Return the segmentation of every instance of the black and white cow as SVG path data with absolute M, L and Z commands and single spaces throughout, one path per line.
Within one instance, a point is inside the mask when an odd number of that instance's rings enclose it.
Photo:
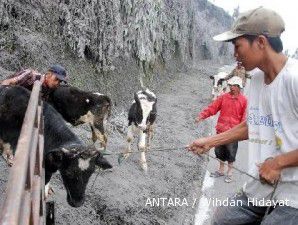
M 131 151 L 131 144 L 135 135 L 138 134 L 139 140 L 138 147 L 141 152 L 141 157 L 140 161 L 142 169 L 147 172 L 148 168 L 145 155 L 145 151 L 150 148 L 150 143 L 152 138 L 153 130 L 153 125 L 156 119 L 157 112 L 156 107 L 157 99 L 155 94 L 148 89 L 134 93 L 134 100 L 129 110 L 128 117 L 128 124 L 127 143 L 127 147 L 123 157 L 127 158 Z
M 81 124 L 85 123 L 89 123 L 91 128 L 92 134 L 92 138 L 93 142 L 100 141 L 101 146 L 105 148 L 107 143 L 106 126 L 107 120 L 111 113 L 111 101 L 109 97 L 105 95 L 98 93 L 86 92 L 74 87 L 68 86 L 59 86 L 55 91 L 51 93 L 48 100 L 54 107 L 63 117 L 65 120 L 75 126 Z
M 211 75 L 210 78 L 211 79 L 213 79 L 212 96 L 213 96 L 212 100 L 214 100 L 220 95 L 224 93 L 228 92 L 228 85 L 226 79 L 225 79 L 228 75 L 228 73 L 224 72 L 219 72 L 219 73 L 215 75 Z
M 62 180 L 67 193 L 67 200 L 70 205 L 74 207 L 79 207 L 84 203 L 85 197 L 85 191 L 89 178 L 95 170 L 95 165 L 105 169 L 113 167 L 110 164 L 94 146 L 85 146 L 71 130 L 66 125 L 62 117 L 51 105 L 44 103 L 43 113 L 44 115 L 44 141 L 45 179 L 46 185 L 50 181 L 52 174 L 59 170 L 62 177 Z M 20 132 L 24 116 L 30 96 L 30 92 L 25 88 L 18 86 L 0 86 L 0 137 L 5 143 L 9 143 L 14 151 L 15 150 Z

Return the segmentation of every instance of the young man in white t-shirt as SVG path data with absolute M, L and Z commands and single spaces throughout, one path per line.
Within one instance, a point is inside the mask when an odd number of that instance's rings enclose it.
M 247 120 L 228 131 L 217 135 L 198 139 L 189 145 L 189 149 L 195 153 L 201 154 L 216 146 L 241 140 L 249 139 L 249 172 L 255 179 L 250 178 L 243 187 L 243 191 L 229 200 L 234 201 L 239 200 L 242 204 L 223 206 L 216 209 L 213 220 L 214 225 L 258 224 L 267 225 L 283 224 L 292 225 L 298 225 L 298 61 L 286 57 L 282 52 L 283 47 L 280 35 L 285 29 L 284 21 L 277 13 L 271 10 L 260 7 L 259 8 L 242 13 L 236 21 L 231 30 L 214 37 L 216 41 L 231 41 L 234 45 L 234 55 L 237 61 L 242 63 L 247 71 L 256 70 L 252 77 L 248 99 Z M 266 215 L 267 205 L 275 206 L 270 208 L 270 214 Z M 276 189 L 273 187 L 277 184 Z

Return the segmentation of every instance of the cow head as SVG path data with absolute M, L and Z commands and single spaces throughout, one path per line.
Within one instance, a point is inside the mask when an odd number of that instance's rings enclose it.
M 226 92 L 227 88 L 227 83 L 225 79 L 227 77 L 228 73 L 224 72 L 220 72 L 216 75 L 212 75 L 211 74 L 210 79 L 213 79 L 213 83 L 212 92 L 213 100 L 217 98 L 217 96 L 221 95 L 222 93 Z
M 95 147 L 75 146 L 70 148 L 63 148 L 56 151 L 53 151 L 47 154 L 45 160 L 46 172 L 52 173 L 59 170 L 67 193 L 67 202 L 73 207 L 79 207 L 84 203 L 85 199 L 85 192 L 88 181 L 90 177 L 95 170 L 96 165 L 97 166 L 103 169 L 108 169 L 113 167 L 111 165 Z M 46 178 L 50 175 L 46 174 Z
M 136 120 L 135 122 L 137 127 L 144 131 L 147 127 L 149 116 L 151 112 L 152 114 L 154 109 L 155 110 L 157 99 L 155 94 L 148 89 L 140 91 L 134 93 L 134 99 L 137 107 L 136 114 Z

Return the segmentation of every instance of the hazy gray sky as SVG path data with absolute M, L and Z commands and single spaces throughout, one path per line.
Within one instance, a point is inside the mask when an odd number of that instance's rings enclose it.
M 275 11 L 281 15 L 285 22 L 286 28 L 281 37 L 284 45 L 284 49 L 289 49 L 290 53 L 293 53 L 298 47 L 298 9 L 297 4 L 295 0 L 208 0 L 212 3 L 226 10 L 229 14 L 233 14 L 235 8 L 239 6 L 240 12 L 246 11 L 247 10 L 256 8 L 260 6 L 265 6 L 263 7 L 269 8 Z

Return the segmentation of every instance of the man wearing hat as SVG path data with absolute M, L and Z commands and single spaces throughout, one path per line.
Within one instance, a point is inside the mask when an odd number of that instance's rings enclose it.
M 230 129 L 239 124 L 246 119 L 246 115 L 247 99 L 241 92 L 242 85 L 242 81 L 240 77 L 235 76 L 228 80 L 228 84 L 230 88 L 230 91 L 220 96 L 198 114 L 198 116 L 195 120 L 197 123 L 211 116 L 215 115 L 220 112 L 217 122 L 216 127 L 216 133 L 218 134 L 226 131 Z M 225 176 L 224 181 L 228 183 L 232 182 L 232 171 L 233 163 L 236 157 L 238 146 L 238 141 L 228 144 L 220 145 L 215 147 L 215 155 L 220 161 L 218 170 L 212 172 L 210 176 L 216 178 L 220 177 Z M 228 166 L 226 176 L 224 170 L 224 163 L 226 161 L 228 162 Z
M 241 62 L 237 62 L 237 65 L 232 71 L 224 80 L 228 80 L 233 77 L 236 76 L 241 78 L 242 80 L 243 87 L 247 86 L 246 85 L 246 80 L 251 78 L 251 77 L 246 71 L 244 67 L 243 67 Z
M 240 201 L 240 204 L 218 207 L 215 211 L 213 221 L 214 225 L 256 224 L 269 225 L 281 224 L 292 225 L 298 224 L 298 106 L 298 61 L 282 54 L 283 47 L 280 35 L 285 29 L 284 21 L 275 11 L 260 7 L 240 14 L 231 30 L 214 37 L 215 40 L 232 42 L 234 46 L 234 55 L 237 61 L 242 63 L 246 70 L 250 71 L 256 69 L 252 76 L 248 101 L 247 120 L 227 131 L 213 136 L 198 139 L 189 145 L 189 150 L 199 154 L 209 151 L 210 148 L 240 140 L 249 140 L 248 157 L 249 174 L 254 178 L 249 177 L 241 192 L 228 200 L 233 201 Z
M 42 82 L 42 94 L 43 98 L 47 98 L 48 93 L 55 89 L 59 86 L 61 82 L 63 82 L 67 83 L 66 76 L 66 72 L 64 68 L 60 65 L 56 64 L 58 65 L 52 65 L 44 75 L 41 74 L 34 70 L 30 69 L 28 69 L 20 71 L 6 79 L 1 82 L 2 85 L 19 85 L 24 87 L 30 90 L 32 90 L 34 82 L 37 80 L 41 80 Z

